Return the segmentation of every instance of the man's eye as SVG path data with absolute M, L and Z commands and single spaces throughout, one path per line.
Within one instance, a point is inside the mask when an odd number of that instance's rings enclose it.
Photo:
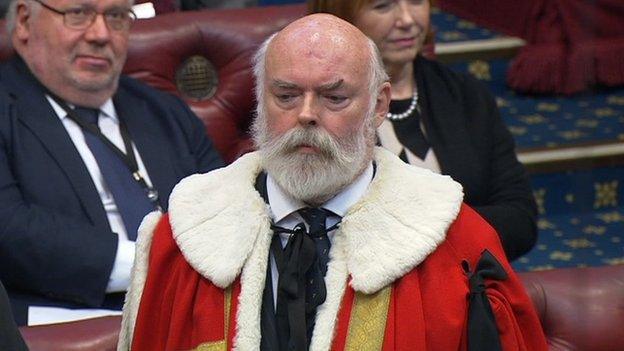
M 67 14 L 73 17 L 86 17 L 90 11 L 88 9 L 84 8 L 71 8 L 67 10 L 66 9 L 66 14 Z
M 105 14 L 108 19 L 115 20 L 121 20 L 125 19 L 126 15 L 126 12 L 120 11 L 112 11 Z
M 345 96 L 337 95 L 329 95 L 325 97 L 330 103 L 335 104 L 339 104 L 343 103 L 347 99 Z
M 293 94 L 277 94 L 276 96 L 279 101 L 282 102 L 288 102 L 294 99 L 295 95 Z

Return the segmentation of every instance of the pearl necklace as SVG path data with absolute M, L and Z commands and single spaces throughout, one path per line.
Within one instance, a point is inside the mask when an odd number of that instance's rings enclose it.
M 397 121 L 402 120 L 410 116 L 414 111 L 417 107 L 418 103 L 418 92 L 415 88 L 413 94 L 410 105 L 407 110 L 403 112 L 398 114 L 394 114 L 389 112 L 387 113 L 386 118 L 393 121 Z

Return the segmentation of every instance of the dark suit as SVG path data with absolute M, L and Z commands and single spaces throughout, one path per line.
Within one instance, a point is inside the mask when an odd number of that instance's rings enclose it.
M 5 284 L 11 298 L 18 323 L 23 324 L 27 306 L 33 303 L 50 305 L 101 307 L 121 307 L 122 296 L 105 303 L 105 292 L 116 254 L 118 238 L 111 230 L 99 194 L 79 154 L 62 123 L 44 96 L 44 90 L 21 59 L 15 58 L 0 69 L 0 278 Z M 204 126 L 181 100 L 153 89 L 128 77 L 122 77 L 113 101 L 119 117 L 124 119 L 153 184 L 159 192 L 161 206 L 166 210 L 170 191 L 179 180 L 193 173 L 206 172 L 222 165 L 222 161 L 206 135 Z
M 521 163 L 517 160 L 514 141 L 499 114 L 495 101 L 485 86 L 470 76 L 458 74 L 438 63 L 418 57 L 414 64 L 415 77 L 420 97 L 419 101 L 424 112 L 423 122 L 428 138 L 437 158 L 443 174 L 447 174 L 463 185 L 466 203 L 477 210 L 497 231 L 509 260 L 512 260 L 532 249 L 537 237 L 536 220 L 536 207 L 527 175 Z
M 5 288 L 0 281 L 0 350 L 6 350 L 17 351 L 28 350 L 28 349 L 16 325 L 11 313 L 11 309 Z

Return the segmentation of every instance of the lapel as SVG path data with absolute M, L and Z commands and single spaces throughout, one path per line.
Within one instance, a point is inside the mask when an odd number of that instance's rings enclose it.
M 168 194 L 173 186 L 181 176 L 176 175 L 176 169 L 171 161 L 170 152 L 167 147 L 167 145 L 161 141 L 169 139 L 158 126 L 158 121 L 147 105 L 145 100 L 131 94 L 123 85 L 123 77 L 117 92 L 112 99 L 119 118 L 126 123 L 131 139 L 135 145 L 140 155 L 154 188 L 158 190 L 160 194 L 159 203 L 165 209 L 167 209 L 168 199 Z
M 37 81 L 21 58 L 16 55 L 13 59 L 2 68 L 2 80 L 6 82 L 6 87 L 10 94 L 14 97 L 17 119 L 36 136 L 52 158 L 56 161 L 67 177 L 78 197 L 83 208 L 92 222 L 97 226 L 110 228 L 98 193 L 85 165 L 70 137 L 60 120 L 45 97 L 45 88 Z
M 451 81 L 441 79 L 439 73 L 435 72 L 427 61 L 418 55 L 414 65 L 414 72 L 418 89 L 421 94 L 421 107 L 424 112 L 423 122 L 431 145 L 439 162 L 440 167 L 443 174 L 462 174 L 463 161 L 476 159 L 473 148 L 466 137 L 469 133 L 466 129 L 464 124 L 466 119 L 462 106 L 464 97 L 458 86 Z

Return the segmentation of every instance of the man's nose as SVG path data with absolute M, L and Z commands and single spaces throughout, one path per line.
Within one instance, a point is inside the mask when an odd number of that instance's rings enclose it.
M 319 115 L 318 110 L 317 104 L 317 100 L 313 93 L 304 94 L 303 102 L 298 116 L 299 122 L 302 126 L 314 126 L 318 124 Z
M 105 43 L 110 40 L 111 32 L 106 22 L 105 18 L 103 14 L 97 14 L 89 27 L 87 27 L 85 34 L 85 38 L 89 41 L 100 43 Z

